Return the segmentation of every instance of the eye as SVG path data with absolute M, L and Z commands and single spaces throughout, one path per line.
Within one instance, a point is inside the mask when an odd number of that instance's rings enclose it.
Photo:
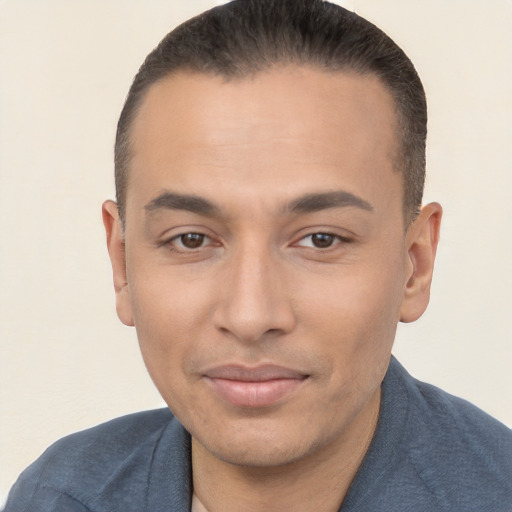
M 200 248 L 212 241 L 208 236 L 200 233 L 186 233 L 177 236 L 170 240 L 170 244 L 180 249 L 185 249 L 192 250 Z
M 338 235 L 336 235 L 329 233 L 313 233 L 301 239 L 297 244 L 298 245 L 304 247 L 308 247 L 320 249 L 324 249 L 329 248 L 335 244 L 341 241 L 348 241 Z

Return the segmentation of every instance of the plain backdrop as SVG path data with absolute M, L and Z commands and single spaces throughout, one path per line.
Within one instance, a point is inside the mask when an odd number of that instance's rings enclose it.
M 216 3 L 211 0 L 2 0 L 0 6 L 0 496 L 4 498 L 17 475 L 53 441 L 66 434 L 132 411 L 163 405 L 144 369 L 133 330 L 122 326 L 115 315 L 113 290 L 100 213 L 101 201 L 113 195 L 113 144 L 116 121 L 132 78 L 144 57 L 174 25 Z M 381 27 L 403 47 L 416 65 L 427 90 L 430 113 L 426 201 L 436 200 L 444 204 L 445 214 L 430 309 L 415 325 L 400 325 L 395 353 L 412 374 L 471 401 L 512 426 L 512 122 L 512 4 L 511 0 L 355 0 L 344 3 Z

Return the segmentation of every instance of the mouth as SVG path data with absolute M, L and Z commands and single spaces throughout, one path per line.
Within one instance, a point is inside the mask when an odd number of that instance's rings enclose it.
M 271 365 L 266 365 L 253 368 L 247 368 L 240 366 L 227 366 L 217 367 L 207 371 L 204 376 L 207 382 L 221 399 L 236 407 L 253 408 L 259 408 L 268 407 L 282 401 L 300 387 L 309 376 L 288 368 Z

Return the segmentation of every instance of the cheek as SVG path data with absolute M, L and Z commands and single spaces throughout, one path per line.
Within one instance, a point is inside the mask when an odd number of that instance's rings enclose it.
M 400 265 L 387 265 L 383 268 L 374 264 L 367 267 L 345 269 L 332 279 L 326 279 L 322 286 L 312 286 L 304 288 L 305 306 L 302 315 L 304 328 L 310 332 L 317 333 L 321 349 L 329 359 L 333 368 L 333 374 L 345 381 L 349 379 L 355 381 L 379 379 L 387 364 L 394 339 L 399 318 L 403 292 Z
M 183 367 L 193 348 L 191 341 L 199 338 L 199 332 L 207 322 L 210 307 L 201 286 L 197 283 L 181 283 L 179 279 L 173 279 L 172 276 L 160 275 L 156 273 L 147 272 L 139 275 L 130 282 L 130 294 L 135 325 L 142 354 L 146 365 L 155 383 L 160 388 L 157 381 L 174 380 L 181 376 Z
M 136 323 L 145 329 L 157 330 L 161 328 L 167 331 L 168 335 L 187 331 L 200 321 L 200 317 L 204 315 L 204 310 L 208 308 L 208 298 L 207 279 L 202 275 L 187 279 L 177 266 L 162 265 L 157 263 L 152 265 L 146 261 L 138 265 L 137 271 L 129 274 L 130 295 Z
M 403 292 L 400 278 L 388 270 L 382 272 L 375 268 L 370 268 L 361 270 L 348 269 L 337 276 L 328 276 L 323 283 L 314 282 L 303 288 L 303 298 L 297 302 L 303 306 L 303 316 L 307 316 L 311 322 L 317 321 L 320 326 L 339 332 L 340 336 L 358 339 L 357 332 L 362 335 L 366 332 L 377 331 L 387 324 L 396 325 L 398 321 Z

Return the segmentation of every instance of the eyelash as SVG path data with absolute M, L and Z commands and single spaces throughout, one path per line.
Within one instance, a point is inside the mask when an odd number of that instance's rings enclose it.
M 166 246 L 171 252 L 184 253 L 190 253 L 204 248 L 212 243 L 213 239 L 209 236 L 203 233 L 195 232 L 187 232 L 175 236 L 163 242 L 162 245 Z M 333 246 L 340 244 L 346 244 L 352 242 L 351 239 L 337 234 L 325 231 L 319 231 L 317 232 L 311 233 L 302 237 L 295 243 L 293 245 L 322 251 L 326 251 L 333 248 Z M 184 237 L 195 237 L 200 238 L 199 246 L 194 247 L 186 247 L 183 242 Z M 314 246 L 313 237 L 327 237 L 328 245 L 322 247 Z M 311 245 L 304 245 L 300 243 L 308 239 L 311 239 Z M 176 246 L 177 241 L 182 247 Z M 209 239 L 209 243 L 205 244 Z
M 188 232 L 186 233 L 182 233 L 173 237 L 168 240 L 164 241 L 163 245 L 167 246 L 171 251 L 176 252 L 184 253 L 185 252 L 192 252 L 195 250 L 201 249 L 206 246 L 202 244 L 207 240 L 213 241 L 211 237 L 203 233 L 193 232 Z M 183 238 L 188 236 L 197 237 L 201 238 L 201 242 L 199 246 L 190 248 L 183 245 Z M 176 241 L 181 242 L 181 247 L 177 247 L 174 245 Z
M 346 237 L 330 232 L 319 231 L 317 232 L 311 233 L 303 237 L 295 244 L 304 247 L 308 247 L 314 249 L 323 250 L 327 250 L 340 243 L 345 244 L 349 243 L 352 241 L 350 238 Z M 313 242 L 313 237 L 327 237 L 331 239 L 329 245 L 322 247 L 315 246 Z M 309 238 L 311 241 L 311 245 L 306 246 L 299 243 Z

